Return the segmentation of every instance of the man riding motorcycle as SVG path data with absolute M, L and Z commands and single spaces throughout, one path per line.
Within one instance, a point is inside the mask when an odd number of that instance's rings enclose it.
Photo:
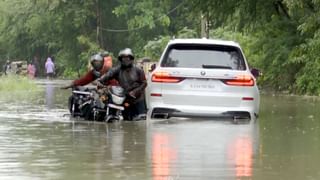
M 134 56 L 130 48 L 127 48 L 120 51 L 118 57 L 119 62 L 120 60 L 120 66 L 115 67 L 111 69 L 105 74 L 98 78 L 97 83 L 98 86 L 103 86 L 103 84 L 111 79 L 116 79 L 121 87 L 125 90 L 127 97 L 127 102 L 129 102 L 123 113 L 124 119 L 127 120 L 140 120 L 145 119 L 146 107 L 145 108 L 144 92 L 147 84 L 144 72 L 141 68 L 137 67 L 133 64 L 134 60 Z
M 107 64 L 103 63 L 105 62 L 103 58 L 100 53 L 93 55 L 90 59 L 90 63 L 92 67 L 92 69 L 88 71 L 85 75 L 80 78 L 75 80 L 70 84 L 61 88 L 61 89 L 76 88 L 76 90 L 80 90 L 82 85 L 83 86 L 84 86 L 92 82 L 94 85 L 94 81 L 98 78 L 103 74 L 107 72 L 111 67 L 112 63 Z M 80 105 L 75 102 L 79 98 L 73 94 L 69 99 L 68 102 L 69 109 L 72 114 L 76 112 L 79 113 L 78 111 L 80 111 L 78 106 Z M 92 117 L 92 106 L 88 106 L 83 110 L 81 110 L 80 116 L 85 118 L 86 119 L 90 120 Z M 118 84 L 116 80 L 112 79 L 105 83 L 106 87 L 108 85 L 116 85 Z M 73 107 L 73 106 L 75 105 L 76 106 L 75 111 Z

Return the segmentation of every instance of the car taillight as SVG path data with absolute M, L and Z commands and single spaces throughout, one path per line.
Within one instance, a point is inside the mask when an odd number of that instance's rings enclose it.
M 235 86 L 254 86 L 255 81 L 254 80 L 252 76 L 248 75 L 240 75 L 238 76 L 234 79 L 223 80 L 224 83 L 228 85 Z
M 180 77 L 175 77 L 171 76 L 168 72 L 164 72 L 161 71 L 153 73 L 152 78 L 152 82 L 167 83 L 176 83 L 180 82 L 185 79 Z

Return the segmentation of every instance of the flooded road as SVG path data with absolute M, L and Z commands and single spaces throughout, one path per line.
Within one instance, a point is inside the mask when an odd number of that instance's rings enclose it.
M 319 99 L 298 97 L 262 95 L 260 117 L 257 121 L 249 124 L 234 124 L 225 121 L 199 120 L 187 120 L 175 119 L 149 122 L 144 121 L 136 122 L 95 123 L 86 121 L 72 120 L 67 116 L 67 99 L 71 92 L 70 90 L 61 90 L 57 87 L 67 83 L 63 81 L 39 81 L 40 91 L 25 93 L 21 96 L 13 95 L 9 92 L 0 95 L 1 106 L 0 111 L 0 180 L 31 179 L 98 179 L 150 179 L 154 180 L 195 179 L 308 179 L 320 179 L 319 167 L 320 163 L 320 124 Z

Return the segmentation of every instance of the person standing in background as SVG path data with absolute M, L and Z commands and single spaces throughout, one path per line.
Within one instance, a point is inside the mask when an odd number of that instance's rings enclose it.
M 8 73 L 11 68 L 11 63 L 8 59 L 4 65 L 3 64 L 3 69 L 4 75 L 8 75 Z
M 34 79 L 35 78 L 35 74 L 36 70 L 35 66 L 32 61 L 28 64 L 27 69 L 27 71 L 29 78 Z
M 46 61 L 45 66 L 46 73 L 47 79 L 49 79 L 53 78 L 53 77 L 55 73 L 55 66 L 51 58 L 51 56 L 49 56 Z

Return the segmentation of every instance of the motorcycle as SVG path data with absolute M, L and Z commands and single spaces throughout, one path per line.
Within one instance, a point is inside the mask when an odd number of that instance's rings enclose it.
M 86 119 L 84 120 L 103 121 L 110 122 L 116 120 L 123 120 L 122 113 L 124 109 L 125 94 L 123 89 L 119 86 L 112 86 L 105 88 L 100 89 L 81 87 L 77 87 L 72 90 L 72 95 L 69 99 L 69 109 L 72 117 L 80 117 Z
M 112 86 L 108 88 L 108 101 L 106 109 L 106 116 L 105 121 L 107 122 L 115 120 L 123 120 L 122 112 L 124 111 L 125 107 L 124 108 L 124 103 L 126 98 L 125 93 L 123 88 L 119 86 Z

